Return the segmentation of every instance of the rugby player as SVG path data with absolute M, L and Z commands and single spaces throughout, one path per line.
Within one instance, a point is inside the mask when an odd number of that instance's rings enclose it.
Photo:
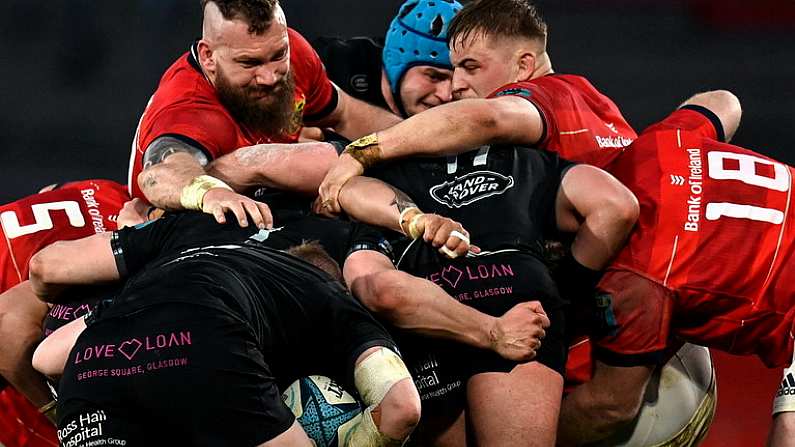
M 360 226 L 314 217 L 301 217 L 272 230 L 241 228 L 234 222 L 220 226 L 209 216 L 197 213 L 181 213 L 132 229 L 47 247 L 31 260 L 31 280 L 37 293 L 48 300 L 56 300 L 60 285 L 129 278 L 123 291 L 109 305 L 100 308 L 69 358 L 60 387 L 59 422 L 61 441 L 66 445 L 82 445 L 105 437 L 125 440 L 132 446 L 151 438 L 140 426 L 153 414 L 170 422 L 171 432 L 156 442 L 210 443 L 226 445 L 308 445 L 308 441 L 280 399 L 276 385 L 287 385 L 302 375 L 325 374 L 358 390 L 372 417 L 349 434 L 352 445 L 400 445 L 419 418 L 419 400 L 409 374 L 393 350 L 391 339 L 363 308 L 336 283 L 299 260 L 275 250 L 299 243 L 306 238 L 318 237 L 340 260 L 348 250 L 385 250 L 383 241 Z M 183 335 L 156 355 L 147 346 L 165 333 Z M 37 356 L 36 363 L 63 368 L 67 349 L 56 356 Z M 119 341 L 102 355 L 84 354 L 90 345 L 110 346 L 111 341 Z M 196 385 L 204 389 L 202 406 L 193 401 Z M 87 430 L 74 430 L 81 417 L 93 424 Z M 71 345 L 80 329 L 79 324 L 67 329 Z M 62 345 L 62 340 L 52 339 L 43 347 Z M 190 365 L 167 363 L 176 357 Z M 212 383 L 216 378 L 225 382 L 222 388 Z M 82 259 L 68 262 L 77 253 L 83 253 Z M 139 391 L 127 394 L 128 385 Z M 317 343 L 334 336 L 327 345 Z M 130 348 L 133 338 L 141 343 Z M 373 350 L 375 361 L 366 358 Z M 92 428 L 103 433 L 93 436 Z M 138 415 L 145 408 L 148 416 Z
M 455 162 L 442 158 L 409 159 L 373 172 L 381 179 L 407 193 L 414 203 L 394 192 L 390 195 L 377 195 L 368 178 L 356 177 L 346 184 L 340 198 L 346 212 L 358 220 L 371 221 L 373 200 L 393 204 L 393 219 L 410 228 L 412 220 L 423 218 L 417 208 L 449 216 L 467 227 L 484 252 L 464 259 L 444 259 L 423 244 L 411 243 L 403 252 L 397 268 L 432 281 L 466 305 L 489 315 L 501 315 L 517 304 L 537 298 L 551 324 L 533 362 L 525 363 L 529 358 L 512 359 L 458 345 L 424 339 L 399 340 L 420 389 L 425 415 L 419 436 L 426 444 L 459 445 L 465 441 L 463 406 L 466 402 L 468 429 L 480 445 L 506 445 L 513 439 L 528 439 L 536 445 L 553 445 L 563 380 L 561 375 L 566 351 L 563 310 L 564 304 L 538 251 L 544 240 L 560 231 L 575 233 L 569 264 L 586 278 L 576 282 L 587 282 L 622 245 L 637 216 L 637 203 L 629 191 L 603 170 L 587 165 L 574 166 L 553 154 L 520 147 L 494 146 L 460 155 Z M 422 311 L 422 294 L 402 286 L 388 265 L 352 285 L 352 290 L 370 309 L 397 326 L 411 330 L 424 325 L 429 316 Z M 468 240 L 469 234 L 460 234 L 457 238 Z M 348 187 L 360 193 L 348 194 Z
M 613 102 L 598 91 L 584 77 L 554 73 L 549 55 L 546 50 L 547 27 L 534 6 L 527 0 L 483 0 L 467 4 L 453 19 L 448 28 L 448 40 L 453 68 L 453 102 L 436 107 L 416 115 L 393 127 L 368 136 L 353 144 L 351 149 L 343 153 L 320 187 L 320 196 L 334 212 L 338 212 L 337 195 L 342 185 L 353 176 L 362 174 L 367 168 L 382 161 L 415 155 L 424 156 L 454 155 L 494 142 L 517 144 L 556 152 L 567 159 L 603 167 L 618 155 L 637 136 Z
M 141 118 L 133 144 L 129 173 L 130 195 L 143 198 L 164 209 L 219 209 L 216 214 L 221 221 L 229 208 L 245 206 L 245 212 L 236 216 L 244 224 L 247 211 L 257 224 L 264 226 L 270 218 L 267 210 L 232 192 L 220 182 L 209 178 L 195 179 L 203 174 L 207 162 L 241 147 L 269 143 L 295 143 L 304 121 L 322 127 L 329 126 L 350 139 L 395 124 L 400 118 L 384 110 L 354 99 L 338 89 L 328 80 L 317 54 L 301 35 L 287 26 L 283 11 L 276 0 L 207 0 L 202 2 L 203 12 L 202 39 L 197 42 L 167 70 Z M 279 145 L 270 150 L 290 166 L 285 172 L 300 173 L 309 165 L 331 163 L 338 155 L 331 145 L 312 146 L 313 150 L 291 155 L 289 145 Z M 182 189 L 191 184 L 205 187 L 209 193 L 199 201 L 180 201 Z
M 8 447 L 58 445 L 53 426 L 35 408 L 43 408 L 50 417 L 52 413 L 52 396 L 44 378 L 33 370 L 30 364 L 34 347 L 42 337 L 42 321 L 51 329 L 83 314 L 85 308 L 80 304 L 66 303 L 51 310 L 45 305 L 31 296 L 28 281 L 28 261 L 37 251 L 55 241 L 82 238 L 98 232 L 116 229 L 116 217 L 122 205 L 128 198 L 125 186 L 106 180 L 85 180 L 47 188 L 41 192 L 0 207 L 0 228 L 4 242 L 0 248 L 0 299 L 0 338 L 3 342 L 0 352 L 0 374 L 11 384 L 0 391 L 0 443 Z
M 400 7 L 398 14 L 391 22 L 387 31 L 382 56 L 383 69 L 381 79 L 381 92 L 391 111 L 405 118 L 452 100 L 452 68 L 447 42 L 447 29 L 453 17 L 463 8 L 458 1 L 408 0 Z
M 452 18 L 462 7 L 458 1 L 407 0 L 400 6 L 398 14 L 392 20 L 380 45 L 373 38 L 357 37 L 348 39 L 334 38 L 321 38 L 316 45 L 330 78 L 349 93 L 370 103 L 388 109 L 404 118 L 452 100 L 452 71 L 447 44 L 447 28 Z
M 793 355 L 794 284 L 787 275 L 792 248 L 790 193 L 793 168 L 744 148 L 728 144 L 740 121 L 740 103 L 730 92 L 718 91 L 694 96 L 665 119 L 644 131 L 632 146 L 608 169 L 634 192 L 640 202 L 641 212 L 638 226 L 599 284 L 598 289 L 609 302 L 617 327 L 613 334 L 594 340 L 595 367 L 593 379 L 567 395 L 561 412 L 560 445 L 580 445 L 590 443 L 635 417 L 651 372 L 682 342 L 689 342 L 740 355 L 758 355 L 768 367 L 789 366 Z M 780 405 L 777 411 L 792 411 L 792 406 Z M 778 416 L 775 424 L 791 415 Z

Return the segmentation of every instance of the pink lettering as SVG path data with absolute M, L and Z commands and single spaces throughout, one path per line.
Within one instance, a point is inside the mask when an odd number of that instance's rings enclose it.
M 164 334 L 163 336 L 162 334 L 156 337 L 156 343 L 158 348 L 163 348 L 167 347 L 167 339 Z
M 478 279 L 478 277 L 474 275 L 468 266 L 467 265 L 466 269 L 468 277 L 470 280 L 474 280 Z
M 478 272 L 481 278 L 489 278 L 489 274 L 487 266 L 483 265 L 479 265 L 478 268 Z
M 435 284 L 439 285 L 440 275 L 437 271 L 437 273 L 434 273 L 429 276 L 428 279 L 429 280 Z
M 192 345 L 191 336 L 190 330 L 186 332 L 180 332 L 180 336 L 181 344 L 184 345 Z
M 512 266 L 503 264 L 501 266 L 503 273 L 504 276 L 515 276 L 513 270 L 512 271 Z

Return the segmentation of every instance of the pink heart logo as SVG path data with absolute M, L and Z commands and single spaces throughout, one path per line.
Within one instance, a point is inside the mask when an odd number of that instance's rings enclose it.
M 456 288 L 463 274 L 461 270 L 453 266 L 448 266 L 442 270 L 441 275 L 442 279 L 449 284 L 451 287 Z
M 124 342 L 119 346 L 118 351 L 122 353 L 128 360 L 132 360 L 132 359 L 137 353 L 142 345 L 142 342 L 135 338 Z
M 75 318 L 79 318 L 85 315 L 91 310 L 91 306 L 87 304 L 83 304 L 76 308 L 73 313 L 75 317 Z

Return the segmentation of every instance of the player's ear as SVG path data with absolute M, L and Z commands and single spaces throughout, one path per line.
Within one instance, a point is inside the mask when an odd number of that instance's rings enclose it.
M 197 43 L 197 53 L 198 61 L 204 70 L 210 77 L 214 77 L 216 70 L 216 62 L 214 56 L 214 52 L 210 44 L 206 40 L 202 39 Z
M 531 79 L 534 72 L 536 59 L 534 54 L 527 50 L 521 50 L 517 53 L 516 62 L 516 78 L 513 82 L 527 81 Z

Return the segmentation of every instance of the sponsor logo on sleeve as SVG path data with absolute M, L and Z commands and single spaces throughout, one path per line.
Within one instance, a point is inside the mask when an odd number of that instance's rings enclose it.
M 490 171 L 476 171 L 435 186 L 430 189 L 430 193 L 434 200 L 451 208 L 459 208 L 470 204 L 482 199 L 496 195 L 501 195 L 514 186 L 514 180 L 512 176 L 506 176 Z
M 528 89 L 522 88 L 509 88 L 496 93 L 495 97 L 504 96 L 520 96 L 528 98 L 532 96 L 532 92 Z

